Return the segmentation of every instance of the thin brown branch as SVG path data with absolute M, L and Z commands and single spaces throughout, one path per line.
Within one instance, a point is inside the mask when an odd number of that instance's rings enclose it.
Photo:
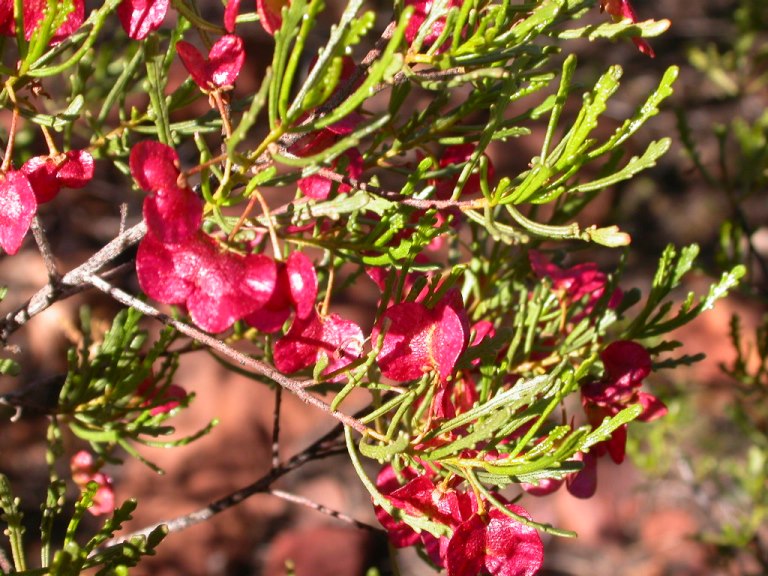
M 339 183 L 345 184 L 357 190 L 361 190 L 367 193 L 419 209 L 440 209 L 457 208 L 462 211 L 481 209 L 488 206 L 488 202 L 484 197 L 465 201 L 430 199 L 419 199 L 404 195 L 394 191 L 383 190 L 351 177 L 337 173 L 329 169 L 321 168 L 315 173 L 320 176 Z
M 304 497 L 298 495 L 275 489 L 267 491 L 272 495 L 287 501 L 295 503 L 353 525 L 361 529 L 377 532 L 383 532 L 383 530 L 365 523 L 357 520 L 339 511 L 333 509 Z
M 342 429 L 338 426 L 283 464 L 271 469 L 270 472 L 255 481 L 200 509 L 173 519 L 157 523 L 134 532 L 114 538 L 106 543 L 104 549 L 127 541 L 137 536 L 147 536 L 159 526 L 165 525 L 170 533 L 175 533 L 207 520 L 216 515 L 242 502 L 254 494 L 267 492 L 271 484 L 279 478 L 311 461 L 346 453 L 346 448 L 343 442 L 336 440 Z

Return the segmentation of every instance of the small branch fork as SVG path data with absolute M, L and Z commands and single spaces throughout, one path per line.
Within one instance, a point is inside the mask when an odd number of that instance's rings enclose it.
M 215 501 L 200 509 L 164 522 L 160 522 L 131 533 L 114 538 L 106 543 L 104 548 L 108 548 L 141 536 L 146 537 L 159 526 L 165 525 L 170 533 L 175 533 L 205 521 L 222 512 L 242 502 L 254 494 L 263 493 L 273 493 L 279 497 L 306 505 L 359 527 L 371 530 L 379 530 L 319 504 L 311 503 L 305 499 L 279 491 L 270 490 L 271 484 L 281 477 L 311 461 L 346 453 L 345 443 L 337 439 L 343 427 L 338 426 L 284 463 L 274 467 L 269 472 L 252 483 L 237 490 Z
M 144 314 L 152 317 L 201 343 L 211 349 L 221 353 L 242 366 L 252 370 L 259 375 L 267 377 L 293 393 L 304 402 L 322 410 L 349 427 L 363 434 L 367 432 L 367 427 L 356 419 L 343 413 L 333 409 L 326 403 L 305 391 L 306 384 L 287 377 L 277 370 L 265 363 L 255 359 L 231 347 L 222 341 L 187 324 L 174 319 L 114 286 L 92 273 L 84 275 L 83 279 L 96 288 L 109 295 L 122 304 L 132 307 Z

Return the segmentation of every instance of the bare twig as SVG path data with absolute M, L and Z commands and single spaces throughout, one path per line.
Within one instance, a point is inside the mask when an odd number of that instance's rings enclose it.
M 38 215 L 35 215 L 31 223 L 31 228 L 48 273 L 50 283 L 55 283 L 61 277 L 56 267 L 54 256 L 43 227 Z
M 307 498 L 280 490 L 272 489 L 267 492 L 273 495 L 284 500 L 298 504 L 340 520 L 365 530 L 377 532 L 383 532 L 383 530 L 365 523 L 357 520 L 341 512 L 332 509 L 322 504 L 313 501 Z

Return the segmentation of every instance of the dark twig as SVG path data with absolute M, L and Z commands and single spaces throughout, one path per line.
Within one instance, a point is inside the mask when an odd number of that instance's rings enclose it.
M 309 462 L 340 454 L 347 452 L 344 443 L 336 440 L 342 429 L 339 425 L 285 463 L 271 469 L 269 473 L 250 484 L 233 492 L 226 496 L 194 512 L 166 521 L 157 523 L 132 533 L 114 538 L 105 544 L 106 548 L 125 542 L 137 536 L 147 536 L 159 526 L 165 525 L 170 533 L 175 533 L 207 520 L 216 515 L 242 502 L 254 494 L 267 492 L 271 484 L 279 478 Z
M 273 424 L 272 437 L 272 467 L 273 469 L 278 467 L 280 462 L 279 455 L 279 445 L 280 423 L 280 414 L 282 394 L 282 387 L 275 387 L 275 403 Z
M 303 383 L 287 377 L 277 370 L 265 363 L 251 357 L 231 347 L 222 341 L 199 330 L 187 324 L 174 319 L 112 285 L 94 274 L 84 275 L 84 280 L 123 304 L 134 308 L 145 315 L 153 317 L 206 346 L 224 355 L 244 367 L 279 384 L 290 391 L 304 402 L 320 409 L 346 425 L 361 433 L 366 433 L 367 427 L 356 419 L 341 412 L 334 410 L 326 403 L 307 392 Z

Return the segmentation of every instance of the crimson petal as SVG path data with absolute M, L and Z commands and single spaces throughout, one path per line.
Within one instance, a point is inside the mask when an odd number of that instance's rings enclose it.
M 65 153 L 66 160 L 59 167 L 56 178 L 63 186 L 76 189 L 82 188 L 93 178 L 94 172 L 94 161 L 92 156 L 87 150 L 71 150 Z
M 448 294 L 431 310 L 421 303 L 409 302 L 398 304 L 389 308 L 382 317 L 382 322 L 389 322 L 377 360 L 384 376 L 399 382 L 420 378 L 425 370 L 436 370 L 444 381 L 452 373 L 457 360 L 466 347 L 468 336 L 466 313 L 461 305 L 460 296 L 454 297 L 453 292 Z M 377 326 L 373 330 L 372 339 L 376 341 L 381 329 Z
M 290 0 L 256 0 L 256 6 L 260 21 L 263 28 L 268 34 L 273 35 L 280 27 L 282 23 L 282 19 L 281 12 L 283 7 L 290 5 Z
M 485 550 L 485 569 L 494 576 L 532 576 L 538 572 L 544 562 L 543 545 L 537 530 L 512 518 L 496 508 L 492 508 L 488 513 L 489 521 L 486 529 Z M 522 507 L 512 504 L 507 504 L 506 508 L 518 515 L 530 520 L 530 516 Z
M 155 238 L 152 234 L 148 234 L 142 240 L 139 246 L 136 258 L 136 269 L 140 287 L 150 297 L 158 301 L 169 304 L 183 304 L 195 287 L 195 278 L 201 251 L 204 247 L 196 237 L 186 243 L 177 245 L 164 244 Z
M 242 39 L 236 35 L 231 34 L 222 37 L 212 46 L 208 58 L 208 63 L 206 69 L 209 80 L 214 86 L 219 87 L 230 86 L 234 84 L 242 68 L 245 58 L 244 45 Z
M 165 18 L 169 4 L 169 0 L 123 0 L 117 8 L 117 12 L 123 27 L 129 37 L 136 40 L 144 40 L 150 33 L 159 28 Z
M 154 236 L 163 243 L 177 244 L 183 242 L 197 231 L 201 225 L 203 212 L 203 202 L 188 188 L 173 187 L 161 190 L 154 195 L 146 198 L 143 205 L 143 213 L 149 234 Z
M 624 388 L 634 388 L 639 387 L 643 380 L 650 374 L 652 367 L 651 357 L 647 350 L 641 345 L 632 341 L 619 340 L 611 343 L 600 354 L 607 376 L 618 386 Z
M 131 174 L 142 189 L 146 191 L 155 192 L 164 189 L 176 188 L 179 171 L 178 167 L 179 161 L 178 156 L 173 148 L 157 141 L 142 141 L 133 146 L 129 158 L 129 163 Z
M 232 33 L 234 32 L 236 24 L 236 20 L 239 10 L 240 0 L 229 0 L 225 8 L 224 19 L 224 25 L 227 32 Z
M 0 246 L 7 253 L 11 255 L 16 253 L 20 247 L 37 209 L 37 203 L 33 189 L 26 175 L 20 171 L 11 171 L 6 173 L 4 177 L 0 182 Z
M 188 42 L 184 41 L 179 41 L 176 46 L 177 52 L 181 59 L 183 64 L 190 74 L 197 85 L 201 88 L 205 90 L 209 88 L 208 84 L 209 78 L 206 68 L 206 62 L 204 57 L 195 46 Z
M 297 317 L 306 318 L 313 312 L 318 293 L 318 281 L 316 272 L 314 266 L 309 258 L 301 252 L 295 251 L 289 256 L 286 263 L 286 269 L 291 299 L 295 305 Z
M 51 45 L 58 44 L 74 33 L 82 24 L 84 20 L 84 0 L 73 0 L 73 9 L 66 17 L 54 34 L 50 41 Z M 47 5 L 47 0 L 25 0 L 23 3 L 23 9 L 25 39 L 30 40 L 33 34 L 44 18 Z M 62 2 L 59 2 L 60 9 Z
M 61 184 L 57 179 L 58 167 L 53 159 L 49 156 L 36 156 L 31 158 L 21 166 L 21 170 L 28 178 L 34 192 L 38 204 L 46 203 L 54 199 L 60 190 Z

